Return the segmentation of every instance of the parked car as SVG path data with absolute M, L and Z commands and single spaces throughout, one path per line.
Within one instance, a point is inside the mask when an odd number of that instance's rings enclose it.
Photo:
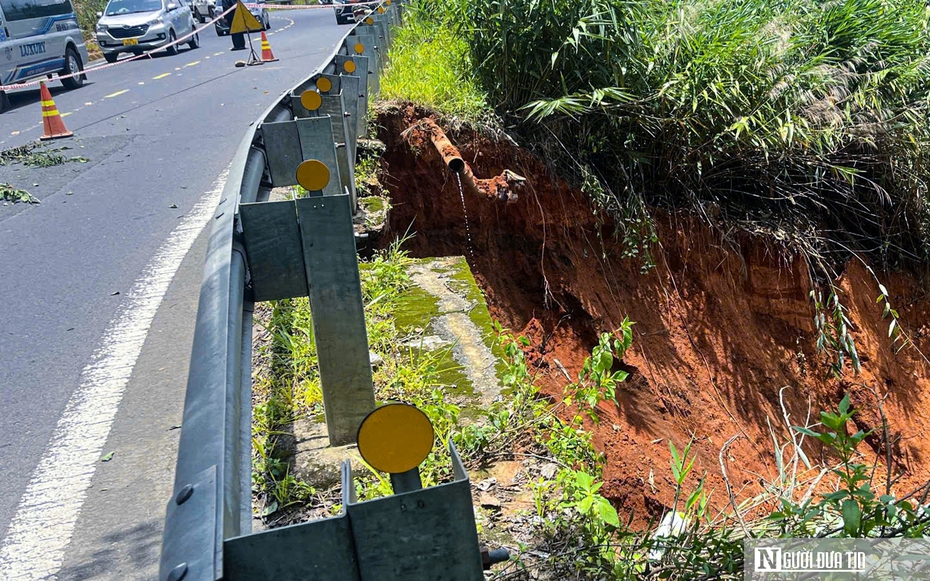
M 331 0 L 334 8 L 337 24 L 348 24 L 356 22 L 355 10 L 363 7 L 359 6 L 352 6 L 359 3 L 363 0 Z
M 216 14 L 218 13 L 216 9 L 216 0 L 193 0 L 192 5 L 192 9 L 196 20 L 201 23 L 204 23 L 215 18 Z
M 262 25 L 262 30 L 271 30 L 269 11 L 264 6 L 266 0 L 251 0 L 248 4 L 249 10 Z M 228 35 L 230 30 L 225 18 L 216 22 L 214 26 L 217 35 L 220 36 Z
M 30 0 L 1 0 L 0 5 L 0 86 L 23 82 L 57 73 L 63 75 L 82 72 L 87 59 L 87 52 L 71 0 L 56 0 L 37 2 Z M 61 81 L 68 90 L 81 87 L 85 79 L 83 73 Z M 0 112 L 7 102 L 5 95 L 0 91 Z
M 108 63 L 116 62 L 120 53 L 128 52 L 136 54 L 166 46 L 187 35 L 195 29 L 194 18 L 190 7 L 185 0 L 110 0 L 104 12 L 98 14 L 100 18 L 96 27 L 97 42 Z M 199 48 L 199 34 L 194 34 L 187 42 L 191 49 Z M 175 44 L 166 49 L 169 54 L 177 54 L 179 45 Z

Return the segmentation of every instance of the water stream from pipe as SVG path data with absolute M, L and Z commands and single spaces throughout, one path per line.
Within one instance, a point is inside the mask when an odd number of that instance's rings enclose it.
M 462 206 L 467 237 L 467 245 L 470 256 L 473 256 L 473 248 L 469 222 L 464 197 L 464 193 L 460 174 L 456 173 Z

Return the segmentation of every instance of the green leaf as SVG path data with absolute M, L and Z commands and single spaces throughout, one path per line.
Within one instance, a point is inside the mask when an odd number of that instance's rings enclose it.
M 272 514 L 278 510 L 278 504 L 277 500 L 273 500 L 270 504 L 266 505 L 262 513 L 262 517 L 268 516 Z
M 587 515 L 590 511 L 594 503 L 595 499 L 589 496 L 584 498 L 579 501 L 577 505 L 577 509 L 580 514 Z
M 101 458 L 101 462 L 109 462 L 113 457 L 115 453 L 115 451 L 110 451 L 105 455 Z
M 843 524 L 845 532 L 850 535 L 855 535 L 859 528 L 861 517 L 861 510 L 857 501 L 849 499 L 842 503 L 842 510 Z
M 820 433 L 814 431 L 804 427 L 797 426 L 793 426 L 792 429 L 802 434 L 816 438 L 820 437 Z
M 607 499 L 601 497 L 598 504 L 598 511 L 600 519 L 606 523 L 616 528 L 620 528 L 620 524 L 618 514 L 616 510 Z
M 586 490 L 591 488 L 594 482 L 594 477 L 584 472 L 579 471 L 575 473 L 575 482 L 578 487 Z
M 849 409 L 850 403 L 850 393 L 847 392 L 843 399 L 841 401 L 838 406 L 838 410 L 840 413 L 845 415 Z M 838 427 L 834 429 L 839 429 Z
M 598 367 L 598 371 L 607 371 L 612 367 L 613 363 L 613 354 L 608 350 L 604 350 L 599 354 Z

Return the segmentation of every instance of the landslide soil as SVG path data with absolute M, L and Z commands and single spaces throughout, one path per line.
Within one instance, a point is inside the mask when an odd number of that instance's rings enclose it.
M 546 394 L 558 399 L 567 381 L 556 360 L 575 378 L 600 333 L 614 331 L 626 315 L 635 322 L 633 347 L 622 364 L 632 374 L 618 391 L 616 401 L 600 405 L 598 423 L 586 422 L 597 447 L 606 454 L 604 495 L 640 524 L 673 504 L 674 488 L 669 469 L 669 439 L 681 450 L 693 436 L 697 459 L 691 485 L 703 471 L 718 509 L 728 502 L 719 457 L 723 444 L 738 435 L 724 456 L 728 478 L 738 500 L 757 494 L 763 482 L 775 479 L 772 433 L 783 442 L 789 434 L 779 400 L 781 391 L 792 426 L 835 406 L 848 390 L 858 410 L 853 428 L 879 430 L 867 441 L 872 461 L 886 457 L 878 397 L 883 397 L 892 451 L 891 469 L 898 492 L 907 492 L 930 479 L 930 407 L 930 368 L 921 354 L 930 351 L 930 301 L 914 277 L 898 273 L 878 273 L 914 344 L 895 354 L 877 297 L 877 283 L 862 261 L 852 257 L 837 281 L 863 367 L 858 376 L 847 367 L 841 381 L 828 374 L 833 355 L 819 352 L 806 261 L 773 241 L 743 233 L 721 234 L 725 229 L 682 213 L 653 212 L 660 241 L 654 250 L 656 267 L 642 275 L 640 261 L 622 258 L 623 245 L 614 237 L 614 225 L 600 213 L 600 225 L 586 196 L 555 177 L 537 157 L 511 143 L 464 130 L 446 131 L 478 178 L 489 178 L 509 169 L 529 180 L 513 205 L 474 195 L 465 199 L 472 241 L 469 246 L 458 186 L 424 132 L 409 129 L 430 113 L 411 106 L 387 106 L 378 113 L 379 138 L 387 144 L 382 181 L 393 199 L 384 244 L 410 229 L 417 234 L 406 246 L 415 257 L 464 255 L 484 291 L 493 317 L 532 341 L 527 353 Z M 813 460 L 832 461 L 812 445 L 806 450 Z

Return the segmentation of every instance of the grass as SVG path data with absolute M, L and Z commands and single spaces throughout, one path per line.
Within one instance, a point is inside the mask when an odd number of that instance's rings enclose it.
M 410 10 L 418 10 L 412 5 L 407 12 L 407 24 L 398 31 L 391 48 L 390 63 L 381 81 L 381 98 L 411 101 L 431 108 L 447 116 L 459 118 L 464 121 L 477 122 L 486 117 L 489 111 L 487 96 L 476 83 L 471 68 L 471 58 L 467 40 L 433 20 L 410 14 Z
M 287 425 L 299 417 L 317 418 L 322 415 L 322 395 L 319 382 L 318 361 L 308 300 L 300 298 L 272 302 L 270 311 L 263 316 L 271 340 L 259 350 L 259 366 L 265 370 L 254 382 L 253 431 L 253 488 L 262 514 L 267 516 L 291 506 L 314 508 L 319 498 L 318 492 L 289 473 L 288 464 L 277 449 L 279 440 Z M 452 365 L 446 349 L 431 352 L 400 346 L 402 335 L 410 332 L 399 325 L 396 314 L 406 303 L 412 292 L 410 278 L 406 271 L 411 262 L 398 242 L 368 262 L 361 264 L 360 271 L 370 350 L 381 356 L 383 362 L 374 372 L 377 401 L 404 401 L 416 405 L 425 411 L 435 426 L 440 439 L 447 438 L 460 410 L 458 406 L 445 401 L 441 387 Z M 437 444 L 436 451 L 427 461 L 423 473 L 424 484 L 435 483 L 451 477 L 451 467 L 442 445 Z M 359 497 L 363 499 L 389 493 L 386 476 L 373 471 L 358 478 Z

